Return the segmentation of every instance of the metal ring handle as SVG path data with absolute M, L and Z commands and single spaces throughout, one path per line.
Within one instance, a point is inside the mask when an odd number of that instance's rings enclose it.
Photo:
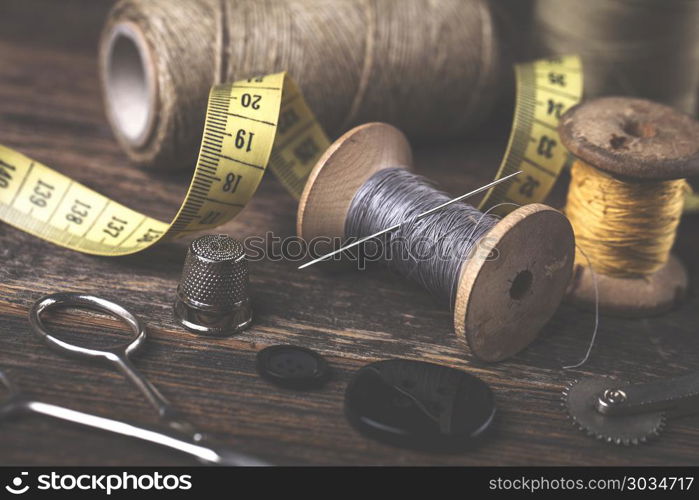
M 29 314 L 29 321 L 35 333 L 46 342 L 50 347 L 82 357 L 95 358 L 111 358 L 115 354 L 128 356 L 136 351 L 144 344 L 147 335 L 145 324 L 134 314 L 120 305 L 99 297 L 80 293 L 70 293 L 64 292 L 46 296 L 35 302 Z M 120 319 L 132 328 L 135 336 L 130 342 L 111 348 L 102 350 L 87 348 L 64 341 L 51 334 L 41 320 L 41 316 L 45 311 L 59 307 L 68 307 L 80 309 L 89 309 L 110 314 Z

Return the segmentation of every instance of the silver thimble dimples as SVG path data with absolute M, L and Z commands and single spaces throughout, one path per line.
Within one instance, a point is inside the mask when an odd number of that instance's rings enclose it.
M 234 334 L 248 327 L 252 320 L 252 312 L 247 292 L 249 279 L 247 262 L 242 243 L 226 235 L 207 235 L 196 239 L 191 244 L 187 254 L 174 308 L 175 319 L 188 330 L 198 333 L 216 336 L 226 336 Z

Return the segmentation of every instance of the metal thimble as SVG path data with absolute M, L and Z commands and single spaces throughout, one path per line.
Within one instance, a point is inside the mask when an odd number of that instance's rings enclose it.
M 249 280 L 247 260 L 242 244 L 236 240 L 226 235 L 207 235 L 196 239 L 191 244 L 187 254 L 174 308 L 175 319 L 188 330 L 198 333 L 216 336 L 228 336 L 241 331 L 249 326 L 252 320 L 252 312 L 247 292 Z

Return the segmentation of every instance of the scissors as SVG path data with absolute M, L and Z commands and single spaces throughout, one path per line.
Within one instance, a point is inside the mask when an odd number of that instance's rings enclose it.
M 254 457 L 210 444 L 202 433 L 196 430 L 142 374 L 138 372 L 131 362 L 129 357 L 144 346 L 147 336 L 145 324 L 134 314 L 122 306 L 99 297 L 77 293 L 56 293 L 36 301 L 29 314 L 29 319 L 34 332 L 56 351 L 87 359 L 97 359 L 117 367 L 139 390 L 158 412 L 162 428 L 145 427 L 122 421 L 86 413 L 30 399 L 25 395 L 0 371 L 0 381 L 7 388 L 8 396 L 0 405 L 0 419 L 27 413 L 36 413 L 125 436 L 129 436 L 181 451 L 195 457 L 201 462 L 209 464 L 241 466 L 263 466 L 268 464 Z M 89 309 L 108 313 L 122 320 L 131 327 L 135 336 L 127 343 L 101 350 L 93 349 L 69 343 L 52 335 L 42 321 L 41 317 L 44 312 L 57 307 L 65 307 Z

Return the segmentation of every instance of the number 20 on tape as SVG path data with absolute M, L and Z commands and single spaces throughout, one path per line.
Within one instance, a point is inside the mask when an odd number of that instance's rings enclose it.
M 90 254 L 110 256 L 126 255 L 141 251 L 160 241 L 215 227 L 235 217 L 253 196 L 268 165 L 292 195 L 299 196 L 310 170 L 329 145 L 328 139 L 305 102 L 296 84 L 284 72 L 214 87 L 210 92 L 202 141 L 195 171 L 186 196 L 175 218 L 168 224 L 134 211 L 11 149 L 0 145 L 0 220 L 34 235 L 62 246 Z

